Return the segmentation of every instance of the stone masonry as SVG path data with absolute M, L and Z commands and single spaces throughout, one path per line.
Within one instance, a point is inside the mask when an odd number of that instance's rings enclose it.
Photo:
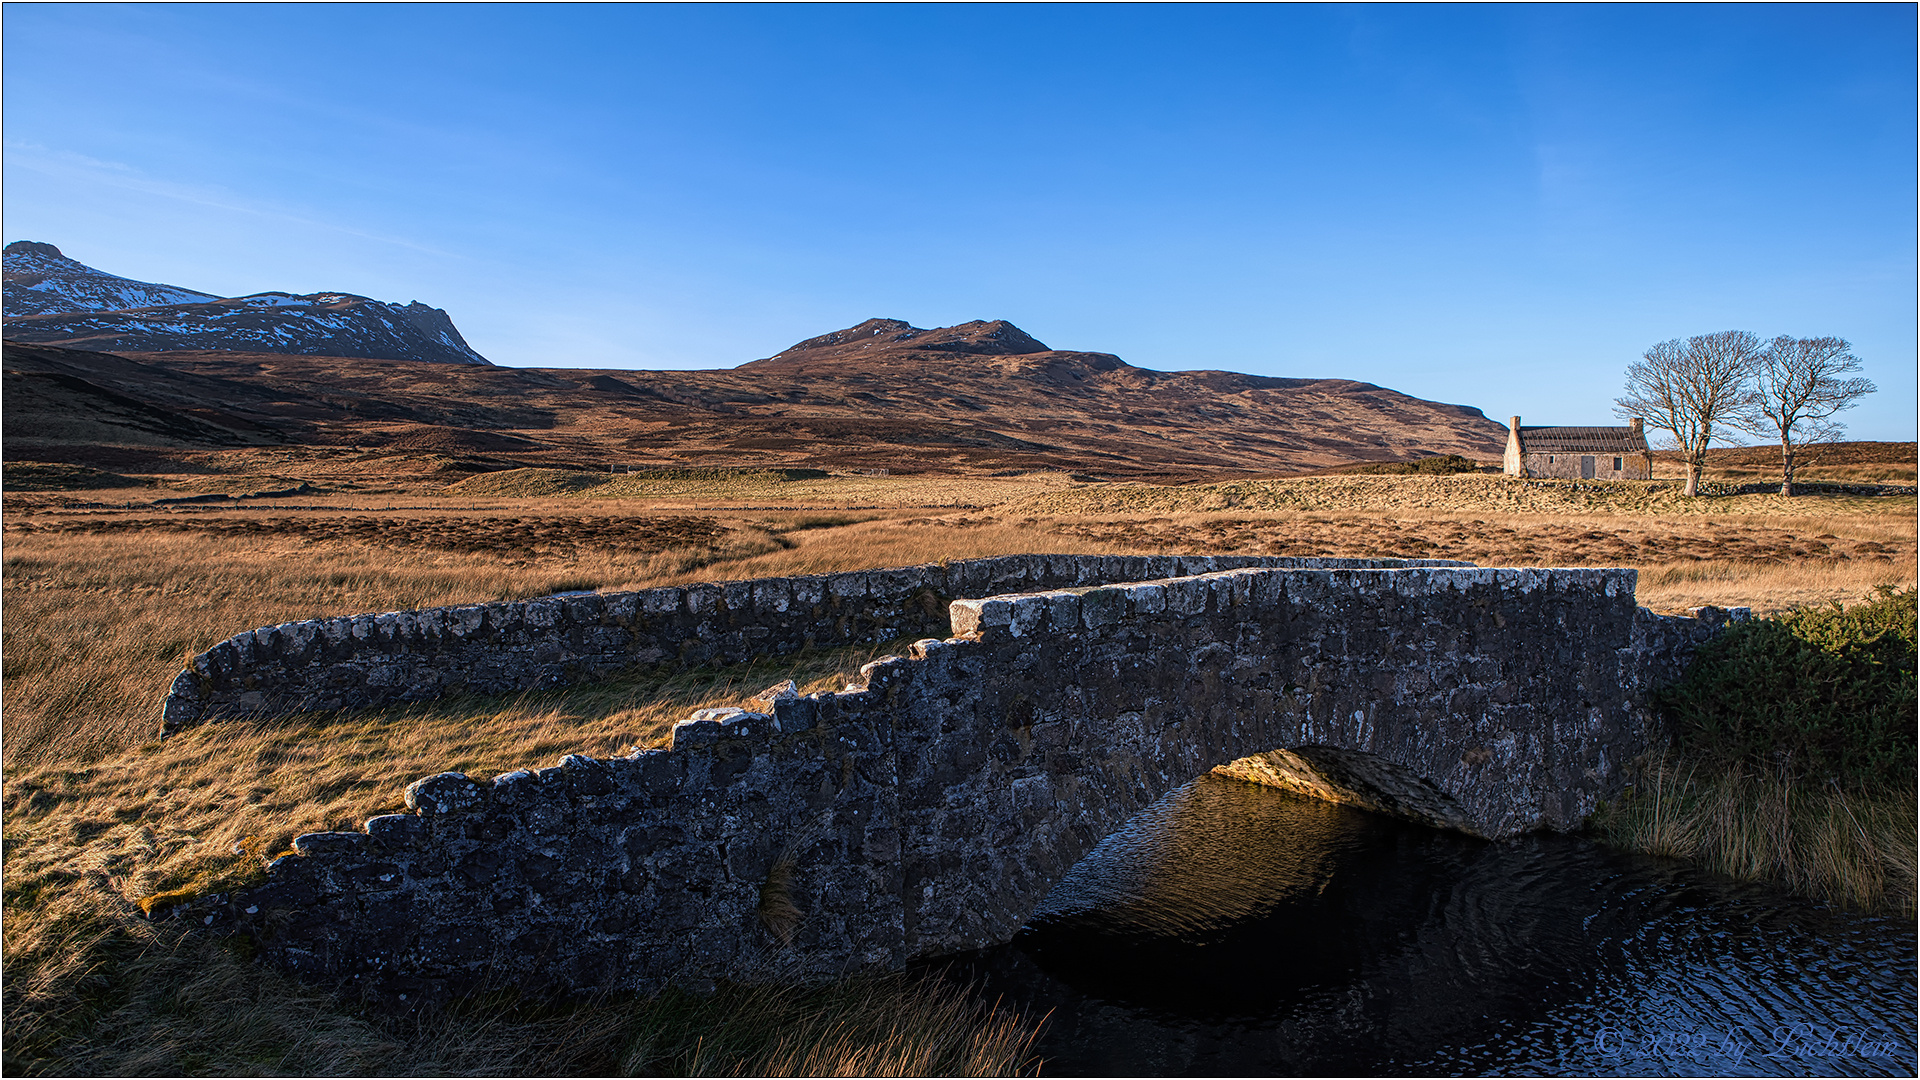
M 709 710 L 676 726 L 671 748 L 604 760 L 570 755 L 554 767 L 484 779 L 443 772 L 406 789 L 408 812 L 371 819 L 362 832 L 303 835 L 255 889 L 199 900 L 180 913 L 252 935 L 265 956 L 295 971 L 353 981 L 385 999 L 432 1000 L 495 979 L 537 992 L 637 991 L 773 972 L 801 979 L 882 968 L 1007 941 L 1074 862 L 1143 807 L 1216 766 L 1288 749 L 1316 782 L 1489 838 L 1577 826 L 1660 736 L 1644 698 L 1716 624 L 1650 615 L 1635 607 L 1633 570 L 1425 567 L 1392 569 L 1247 568 L 1120 585 L 1053 588 L 951 603 L 951 632 L 869 665 L 845 692 L 776 699 L 767 711 Z
M 695 585 L 619 593 L 589 593 L 526 600 L 291 622 L 242 633 L 194 657 L 172 684 L 161 706 L 163 736 L 195 724 L 239 716 L 372 707 L 466 693 L 493 695 L 591 682 L 634 667 L 719 665 L 810 649 L 948 634 L 948 602 L 965 597 L 1190 575 L 1242 567 L 1392 567 L 1470 565 L 1439 560 L 1344 560 L 1241 556 L 1097 556 L 1017 555 L 914 567 Z

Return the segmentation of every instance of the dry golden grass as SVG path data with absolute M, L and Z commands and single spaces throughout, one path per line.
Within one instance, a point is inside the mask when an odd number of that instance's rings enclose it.
M 883 650 L 874 647 L 801 654 L 772 661 L 499 699 L 452 699 L 430 705 L 203 725 L 89 762 L 66 759 L 10 767 L 3 801 L 8 831 L 7 890 L 20 897 L 91 871 L 103 872 L 134 902 L 158 893 L 217 891 L 256 876 L 263 861 L 284 852 L 299 833 L 354 829 L 369 816 L 402 810 L 401 788 L 413 778 L 451 769 L 483 778 L 521 768 L 550 766 L 568 752 L 609 756 L 666 742 L 671 726 L 696 708 L 745 704 L 758 692 L 791 677 L 807 692 L 842 687 Z
M 1050 528 L 1060 535 L 1142 549 L 1266 551 L 1275 555 L 1414 556 L 1464 559 L 1490 565 L 1636 565 L 1651 556 L 1680 559 L 1893 561 L 1911 544 L 1913 529 L 1904 519 L 1878 516 L 1841 519 L 1662 517 L 1653 516 L 1479 515 L 1411 510 L 1391 516 L 1348 512 L 1254 514 L 1226 512 L 1051 519 Z
M 744 501 L 781 504 L 964 507 L 989 505 L 1036 493 L 1075 486 L 1068 473 L 1052 471 L 1029 472 L 1015 477 L 938 477 L 882 475 L 791 475 L 821 470 L 652 469 L 633 473 L 591 473 L 553 469 L 528 468 L 473 476 L 448 486 L 440 494 L 456 498 L 539 497 L 563 499 L 574 503 L 641 500 L 657 503 L 686 503 L 708 506 Z
M 732 1075 L 857 1077 L 980 1076 L 1035 1074 L 1040 1063 L 1030 1055 L 1039 1025 L 997 1006 L 985 1007 L 934 981 L 894 977 L 848 981 L 823 994 L 805 995 L 788 988 L 765 986 L 743 989 L 682 1022 L 684 1029 L 708 1031 L 689 1056 L 682 1045 L 665 1047 L 645 1038 L 632 1040 L 623 1059 L 622 1075 Z M 748 1039 L 728 1035 L 727 1028 L 742 1028 L 753 1034 Z
M 1916 475 L 1916 448 L 1914 443 L 1846 442 L 1798 447 L 1796 455 L 1796 482 L 1807 481 L 1914 484 Z M 1738 483 L 1779 482 L 1783 470 L 1778 444 L 1748 446 L 1715 448 L 1709 452 L 1703 478 Z M 1678 478 L 1685 474 L 1677 452 L 1663 451 L 1654 453 L 1654 478 Z
M 605 554 L 563 561 L 466 557 L 440 551 L 403 556 L 365 545 L 310 544 L 270 536 L 244 539 L 133 532 L 104 535 L 9 534 L 4 562 L 5 761 L 86 758 L 148 741 L 154 735 L 157 701 L 185 658 L 245 629 L 298 619 L 542 595 L 561 589 L 646 582 L 681 573 L 717 555 L 710 550 L 673 550 L 623 559 Z
M 559 693 L 332 716 L 206 726 L 158 743 L 157 701 L 184 658 L 238 632 L 291 619 L 527 597 L 569 588 L 627 589 L 689 581 L 822 572 L 1022 552 L 1212 552 L 1453 557 L 1490 565 L 1628 565 L 1642 568 L 1640 602 L 1665 611 L 1706 603 L 1767 609 L 1867 595 L 1876 585 L 1914 582 L 1913 500 L 1794 499 L 1789 513 L 1673 514 L 1595 505 L 1545 514 L 1499 505 L 1373 507 L 1197 507 L 1177 492 L 1164 509 L 1055 513 L 1033 495 L 1104 499 L 1051 478 L 930 484 L 877 476 L 867 487 L 822 485 L 764 509 L 722 508 L 676 493 L 655 498 L 449 499 L 362 491 L 305 499 L 332 509 L 200 512 L 155 518 L 161 528 L 133 527 L 140 512 L 63 512 L 56 496 L 7 496 L 4 564 L 5 941 L 8 1071 L 225 1072 L 1007 1072 L 1023 1063 L 1032 1029 L 921 984 L 873 983 L 818 992 L 725 990 L 718 999 L 579 1004 L 548 1010 L 490 998 L 408 1025 L 379 1020 L 139 914 L 141 899 L 242 881 L 299 832 L 343 828 L 396 807 L 407 781 L 449 768 L 486 776 L 576 752 L 606 754 L 653 742 L 690 707 L 739 703 L 784 676 L 815 687 L 844 681 L 870 653 L 817 654 L 733 670 L 621 681 Z M 697 537 L 663 521 L 680 504 L 724 531 Z M 1368 484 L 1425 484 L 1429 478 L 1366 478 Z
M 1915 530 L 1912 520 L 1890 515 L 1750 518 L 1482 514 L 1477 516 L 1435 511 L 1409 511 L 1390 517 L 1357 513 L 1253 514 L 1230 512 L 1032 519 L 1032 526 L 1112 550 L 1338 557 L 1414 557 L 1464 560 L 1485 566 L 1629 566 L 1641 570 L 1638 599 L 1643 606 L 1670 612 L 1703 605 L 1751 606 L 1762 612 L 1871 596 L 1879 585 L 1900 586 L 1914 582 Z
M 881 650 L 870 647 L 497 700 L 207 725 L 93 761 L 10 766 L 5 791 L 5 924 L 9 1070 L 168 1075 L 192 1072 L 646 1074 L 1003 1075 L 1024 1067 L 1035 1028 L 935 983 L 877 979 L 813 992 L 787 987 L 731 987 L 714 1002 L 640 998 L 546 1008 L 484 998 L 409 1026 L 362 1015 L 324 993 L 259 968 L 177 924 L 145 922 L 147 908 L 249 882 L 301 832 L 352 828 L 370 815 L 402 809 L 400 784 L 448 768 L 480 776 L 551 763 L 567 752 L 608 755 L 663 742 L 671 725 L 694 708 L 742 703 L 774 683 L 792 677 L 804 692 L 841 687 Z
M 887 517 L 834 528 L 784 534 L 789 546 L 688 573 L 687 578 L 748 577 L 821 573 L 874 567 L 919 565 L 925 563 L 1025 553 L 1097 554 L 1139 551 L 1135 545 L 1065 536 L 1030 521 L 1001 519 L 990 513 L 963 513 L 940 516 L 916 515 Z
M 185 657 L 246 629 L 295 619 L 534 596 L 565 588 L 624 589 L 685 581 L 818 572 L 1035 551 L 1078 553 L 1209 552 L 1335 556 L 1391 555 L 1466 559 L 1483 565 L 1625 565 L 1643 568 L 1641 603 L 1664 611 L 1710 603 L 1770 610 L 1868 595 L 1876 585 L 1912 583 L 1915 529 L 1911 516 L 1828 512 L 1817 516 L 1530 515 L 1422 510 L 1383 513 L 1236 511 L 1065 517 L 994 509 L 973 511 L 791 509 L 702 513 L 721 530 L 717 537 L 674 547 L 674 531 L 645 524 L 677 520 L 673 515 L 585 514 L 577 500 L 538 500 L 516 509 L 353 513 L 167 516 L 147 530 L 138 515 L 11 515 L 4 567 L 5 754 L 7 762 L 96 755 L 148 741 L 160 694 Z M 1798 509 L 1832 510 L 1825 500 L 1794 500 Z M 1365 478 L 1416 484 L 1429 478 Z
M 1920 820 L 1912 790 L 1878 795 L 1800 784 L 1774 776 L 1718 775 L 1664 759 L 1647 768 L 1633 792 L 1593 816 L 1592 828 L 1608 841 L 1629 849 L 1692 860 L 1715 872 L 1743 880 L 1765 881 L 1842 906 L 1915 914 L 1917 859 L 1915 839 Z
M 79 502 L 111 508 L 151 509 L 155 500 L 212 494 L 242 496 L 240 503 L 215 504 L 226 510 L 238 505 L 269 515 L 282 505 L 323 508 L 342 512 L 440 506 L 450 509 L 506 510 L 539 514 L 624 513 L 641 504 L 651 509 L 692 507 L 961 508 L 989 506 L 1028 496 L 1083 486 L 1066 472 L 1039 470 L 1004 476 L 833 475 L 817 478 L 786 479 L 776 470 L 685 469 L 631 474 L 528 468 L 450 477 L 341 477 L 227 470 L 131 477 L 143 486 L 59 491 L 16 490 L 5 496 L 9 512 L 48 510 Z M 312 486 L 308 493 L 272 498 L 243 498 L 255 493 L 284 491 L 306 482 Z
M 1705 560 L 1690 562 L 1658 564 L 1642 568 L 1636 595 L 1640 605 L 1664 613 L 1679 613 L 1698 606 L 1753 607 L 1760 614 L 1773 614 L 1796 608 L 1860 601 L 1873 596 L 1881 587 L 1909 587 L 1916 581 L 1912 562 L 1847 562 L 1821 561 L 1769 563 Z
M 1916 466 L 1910 462 L 1904 464 L 1876 463 L 1825 465 L 1796 465 L 1795 484 L 1813 482 L 1912 484 L 1916 482 Z M 1705 476 L 1710 479 L 1721 479 L 1736 483 L 1779 482 L 1781 471 L 1777 465 L 1771 468 L 1754 466 L 1732 466 L 1706 470 Z
M 681 582 L 921 563 L 931 559 L 1051 549 L 1088 550 L 1096 545 L 1057 542 L 1043 532 L 1014 529 L 934 529 L 813 512 L 774 512 L 732 521 L 734 539 L 724 544 L 653 551 L 599 550 L 579 542 L 499 551 L 456 551 L 419 545 L 397 550 L 350 538 L 317 540 L 283 533 L 204 534 L 123 530 L 100 534 L 9 530 L 4 562 L 5 761 L 85 759 L 149 741 L 156 730 L 159 698 L 185 658 L 243 630 L 297 619 L 530 597 L 575 588 L 626 589 Z
M 1593 481 L 1533 480 L 1483 474 L 1437 476 L 1340 475 L 1262 480 L 1245 480 L 1171 487 L 1137 484 L 1090 485 L 1036 494 L 1000 507 L 1001 512 L 1119 518 L 1201 512 L 1313 513 L 1317 512 L 1394 517 L 1425 512 L 1459 513 L 1473 516 L 1522 514 L 1595 516 L 1794 515 L 1822 512 L 1913 517 L 1916 507 L 1915 496 L 1782 496 L 1773 494 L 1686 498 L 1675 481 Z

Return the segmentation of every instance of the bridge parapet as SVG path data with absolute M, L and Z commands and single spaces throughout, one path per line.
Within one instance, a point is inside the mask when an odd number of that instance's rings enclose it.
M 193 657 L 170 686 L 160 708 L 163 736 L 197 724 L 239 717 L 374 707 L 461 694 L 501 694 L 591 682 L 637 666 L 698 667 L 834 646 L 948 635 L 948 602 L 956 598 L 1207 573 L 1250 566 L 1283 568 L 1466 566 L 1443 560 L 1370 559 L 1356 560 L 1230 555 L 1108 556 L 1023 554 L 899 568 L 672 586 L 629 592 L 589 592 L 511 601 L 296 621 L 243 632 Z
M 953 635 L 867 666 L 864 687 L 776 702 L 767 714 L 723 709 L 677 725 L 672 749 L 607 760 L 570 756 L 558 766 L 480 781 L 445 773 L 408 788 L 409 814 L 372 819 L 364 832 L 304 836 L 259 888 L 196 906 L 203 919 L 246 927 L 269 956 L 298 971 L 364 979 L 386 993 L 431 997 L 493 975 L 534 990 L 654 989 L 672 982 L 777 970 L 808 977 L 878 967 L 1007 941 L 1073 863 L 1142 808 L 1213 767 L 1283 749 L 1310 763 L 1340 760 L 1446 824 L 1488 837 L 1574 827 L 1623 781 L 1622 767 L 1659 740 L 1643 695 L 1710 626 L 1698 620 L 1660 620 L 1635 608 L 1633 570 L 1430 567 L 1389 569 L 1246 568 L 1196 576 L 990 597 L 952 604 Z

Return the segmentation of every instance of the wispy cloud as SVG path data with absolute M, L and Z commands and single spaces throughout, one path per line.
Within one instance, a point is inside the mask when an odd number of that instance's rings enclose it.
M 444 258 L 460 258 L 464 256 L 404 237 L 383 234 L 321 218 L 251 201 L 219 188 L 153 178 L 134 166 L 34 143 L 7 141 L 4 145 L 7 169 L 22 168 L 67 181 L 80 181 L 142 193 L 194 205 L 337 233 Z

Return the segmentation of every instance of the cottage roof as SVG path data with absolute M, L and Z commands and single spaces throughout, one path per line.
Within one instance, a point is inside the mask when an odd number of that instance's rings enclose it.
M 1627 426 L 1613 427 L 1523 426 L 1518 429 L 1521 453 L 1584 454 L 1646 453 L 1649 449 L 1643 433 Z

